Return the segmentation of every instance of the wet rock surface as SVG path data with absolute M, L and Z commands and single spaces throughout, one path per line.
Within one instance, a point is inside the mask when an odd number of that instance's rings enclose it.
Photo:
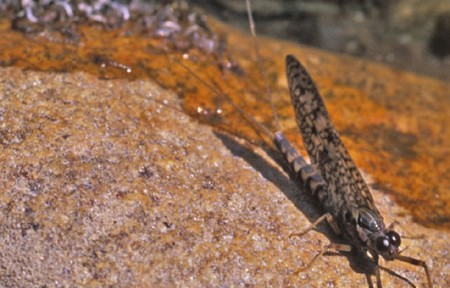
M 111 80 L 106 82 L 82 73 L 64 74 L 28 72 L 15 68 L 1 68 L 0 73 L 2 132 L 1 158 L 2 176 L 0 242 L 1 285 L 6 287 L 29 286 L 163 286 L 291 286 L 296 287 L 334 285 L 339 287 L 367 285 L 363 271 L 370 271 L 370 265 L 355 256 L 326 256 L 309 271 L 297 275 L 295 271 L 310 261 L 323 245 L 336 239 L 325 226 L 300 238 L 289 238 L 290 234 L 300 231 L 321 214 L 308 197 L 302 194 L 283 171 L 260 151 L 253 151 L 231 137 L 224 135 L 218 137 L 210 128 L 196 123 L 180 111 L 177 97 L 148 81 Z M 442 286 L 448 281 L 447 232 L 425 228 L 412 222 L 402 209 L 381 193 L 375 192 L 374 197 L 388 223 L 399 221 L 398 230 L 404 235 L 425 236 L 414 240 L 405 239 L 406 254 L 425 260 L 430 266 L 435 285 Z M 410 265 L 394 262 L 382 264 L 417 284 L 426 282 L 423 271 Z M 407 286 L 404 281 L 383 273 L 383 287 Z
M 10 41 L 2 42 L 1 65 L 12 65 L 0 69 L 0 180 L 0 286 L 11 287 L 47 286 L 148 286 L 157 287 L 178 286 L 201 287 L 239 286 L 316 287 L 330 286 L 345 287 L 367 287 L 365 274 L 373 267 L 363 257 L 351 254 L 325 256 L 308 271 L 297 274 L 327 243 L 340 241 L 325 224 L 301 238 L 288 236 L 302 230 L 322 214 L 310 198 L 299 190 L 281 167 L 282 160 L 268 149 L 270 157 L 261 149 L 248 143 L 259 140 L 250 126 L 217 95 L 171 59 L 181 59 L 202 78 L 215 84 L 259 120 L 270 126 L 272 118 L 256 62 L 251 39 L 228 27 L 213 24 L 211 28 L 226 34 L 230 49 L 221 59 L 217 54 L 207 59 L 199 48 L 164 53 L 163 44 L 148 38 L 139 39 L 109 30 L 82 27 L 82 46 L 65 43 L 53 46 L 47 37 L 9 33 L 6 28 L 2 33 Z M 261 39 L 261 51 L 285 132 L 301 150 L 284 80 L 284 59 L 273 55 L 296 54 L 307 66 L 317 83 L 340 134 L 373 189 L 374 198 L 387 224 L 397 221 L 396 230 L 404 237 L 402 247 L 407 247 L 403 254 L 422 259 L 429 265 L 435 286 L 443 288 L 450 279 L 448 253 L 448 140 L 448 84 L 352 58 L 333 55 L 304 47 Z M 381 264 L 408 279 L 406 281 L 382 271 L 383 287 L 425 286 L 426 281 L 423 269 L 396 261 Z M 186 115 L 186 111 L 209 124 L 204 126 Z

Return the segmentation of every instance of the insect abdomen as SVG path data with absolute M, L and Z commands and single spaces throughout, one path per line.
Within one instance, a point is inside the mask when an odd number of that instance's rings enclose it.
M 285 137 L 282 132 L 277 132 L 274 139 L 274 143 L 285 159 L 301 184 L 308 192 L 319 200 L 321 205 L 327 196 L 326 185 L 321 175 L 310 165 L 306 161 L 297 151 L 290 143 Z

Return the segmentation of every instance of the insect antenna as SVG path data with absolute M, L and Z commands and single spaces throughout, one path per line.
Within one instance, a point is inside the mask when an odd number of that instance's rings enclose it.
M 250 123 L 265 134 L 268 138 L 274 139 L 275 134 L 262 124 L 255 119 L 248 113 L 234 103 L 232 99 L 226 94 L 220 92 L 218 88 L 211 84 L 206 81 L 200 77 L 193 71 L 187 66 L 183 63 L 176 60 L 175 61 L 192 75 L 195 79 L 201 83 L 206 87 L 212 91 L 212 92 L 226 100 L 236 111 Z
M 250 30 L 252 36 L 258 70 L 262 77 L 264 83 L 265 93 L 269 100 L 274 121 L 275 121 L 276 133 L 273 132 L 267 127 L 257 120 L 251 115 L 236 104 L 226 93 L 222 93 L 217 86 L 201 78 L 190 68 L 187 65 L 176 59 L 174 61 L 184 69 L 199 82 L 210 90 L 215 94 L 225 100 L 230 105 L 249 123 L 258 131 L 262 133 L 269 138 L 271 143 L 275 141 L 275 145 L 279 148 L 276 139 L 278 139 L 281 133 L 281 127 L 278 115 L 272 99 L 272 94 L 268 82 L 267 71 L 264 69 L 256 34 L 254 21 L 252 13 L 251 0 L 246 0 L 247 12 Z
M 250 30 L 252 36 L 254 48 L 257 60 L 258 69 L 261 74 L 263 79 L 267 97 L 269 97 L 269 100 L 271 107 L 273 118 L 274 118 L 277 131 L 282 131 L 281 126 L 279 120 L 279 118 L 274 105 L 270 88 L 268 84 L 268 79 L 266 69 L 264 69 L 257 39 L 255 25 L 253 17 L 251 4 L 251 0 L 246 0 L 247 11 Z

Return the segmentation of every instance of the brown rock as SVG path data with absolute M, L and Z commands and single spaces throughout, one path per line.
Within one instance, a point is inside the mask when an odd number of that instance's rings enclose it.
M 303 194 L 274 161 L 258 148 L 254 151 L 234 137 L 218 133 L 186 116 L 175 95 L 158 87 L 152 80 L 102 80 L 85 73 L 40 73 L 11 68 L 0 68 L 0 157 L 2 189 L 0 193 L 0 286 L 11 287 L 47 286 L 184 287 L 262 287 L 365 287 L 367 283 L 364 272 L 370 271 L 370 265 L 360 257 L 333 255 L 322 258 L 308 271 L 296 275 L 296 271 L 311 260 L 329 241 L 339 241 L 325 225 L 301 238 L 289 238 L 291 234 L 302 230 L 321 214 L 308 196 Z M 435 287 L 443 287 L 449 282 L 448 237 L 448 181 L 445 177 L 448 170 L 448 84 L 349 58 L 345 58 L 291 45 L 262 41 L 263 54 L 278 95 L 275 99 L 288 135 L 297 135 L 292 119 L 284 78 L 284 55 L 291 52 L 303 60 L 318 83 L 334 121 L 355 160 L 377 185 L 373 195 L 387 223 L 398 221 L 397 229 L 402 235 L 423 236 L 416 239 L 403 238 L 404 254 L 424 260 L 430 267 Z M 229 39 L 243 73 L 218 73 L 216 66 L 199 66 L 209 78 L 230 89 L 237 102 L 245 98 L 251 102 L 245 108 L 259 119 L 268 122 L 272 120 L 262 89 L 251 81 L 262 83 L 256 72 L 251 40 L 233 31 Z M 153 55 L 120 48 L 120 37 L 117 41 L 110 45 L 120 52 L 110 54 L 111 59 L 132 59 L 132 68 L 148 68 L 133 63 L 147 63 L 158 66 L 149 70 L 159 82 L 193 97 L 192 112 L 206 99 L 215 104 L 211 91 L 198 83 L 177 65 L 167 66 L 166 54 L 161 62 Z M 395 261 L 382 264 L 418 286 L 426 284 L 423 269 Z M 252 129 L 236 115 L 225 109 L 217 121 L 234 134 L 242 127 L 244 138 L 253 139 L 246 131 Z M 410 287 L 404 280 L 382 271 L 383 287 Z M 13 60 L 26 68 L 28 64 L 15 53 Z M 413 220 L 411 215 L 423 222 L 438 229 L 427 228 Z M 74 56 L 70 50 L 55 61 Z M 256 93 L 242 98 L 241 90 Z M 442 221 L 427 221 L 437 214 Z M 142 54 L 154 61 L 138 59 Z M 249 79 L 249 87 L 242 83 L 242 79 Z
M 226 136 L 217 137 L 210 128 L 198 124 L 179 111 L 177 97 L 148 81 L 115 80 L 106 82 L 82 73 L 66 74 L 27 72 L 14 68 L 2 68 L 0 72 L 2 124 L 0 161 L 2 169 L 0 252 L 1 285 L 8 287 L 43 286 L 82 286 L 151 287 L 185 286 L 194 287 L 243 286 L 316 287 L 327 285 L 353 287 L 366 285 L 365 277 L 361 273 L 361 261 L 351 257 L 326 256 L 309 271 L 297 276 L 294 272 L 312 259 L 321 247 L 334 238 L 327 228 L 300 238 L 289 238 L 289 234 L 302 230 L 319 214 L 282 171 L 266 158 L 244 148 L 241 144 Z M 426 229 L 412 222 L 388 197 L 375 193 L 375 198 L 388 222 L 399 221 L 401 234 L 426 235 L 423 239 L 405 240 L 406 254 L 425 260 L 430 266 L 436 286 L 443 286 L 448 279 L 447 232 Z M 422 269 L 396 262 L 385 265 L 417 284 L 426 282 Z M 406 283 L 383 272 L 384 287 L 398 287 Z M 169 102 L 170 108 L 154 100 Z

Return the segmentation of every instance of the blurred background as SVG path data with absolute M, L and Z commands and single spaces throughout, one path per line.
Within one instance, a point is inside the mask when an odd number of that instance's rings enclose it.
M 256 29 L 258 33 L 297 42 L 327 50 L 366 58 L 391 65 L 395 67 L 446 80 L 450 80 L 450 20 L 450 0 L 431 0 L 427 1 L 415 0 L 279 0 L 253 0 L 252 5 Z M 212 0 L 208 1 L 192 0 L 193 4 L 204 9 L 206 13 L 248 31 L 248 24 L 245 1 L 241 0 Z

